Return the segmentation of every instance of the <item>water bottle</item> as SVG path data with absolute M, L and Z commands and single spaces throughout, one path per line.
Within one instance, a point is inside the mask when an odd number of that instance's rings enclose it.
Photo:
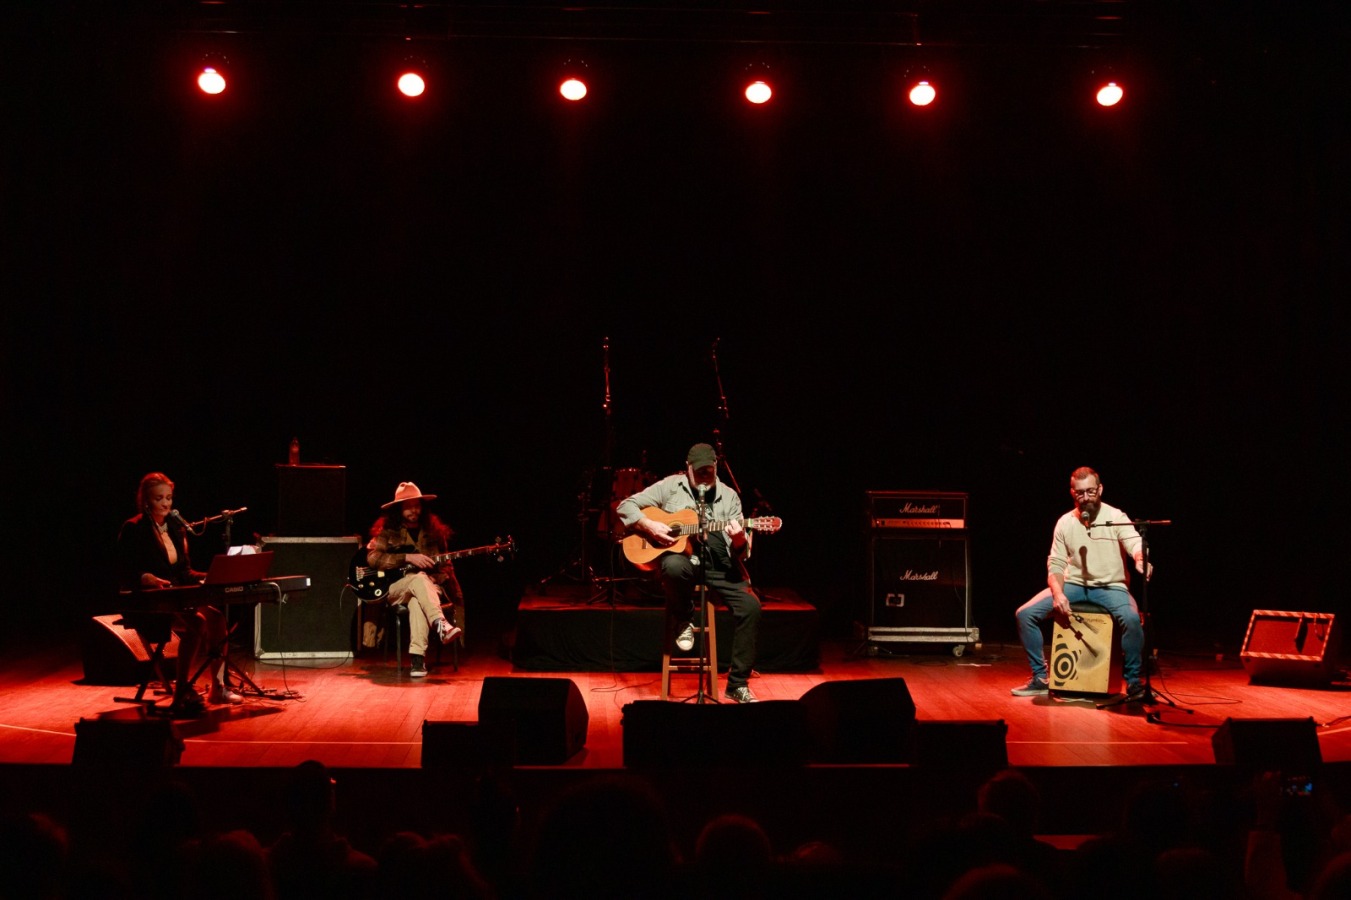
M 298 439 L 294 437 L 290 443 L 288 455 L 288 465 L 297 466 L 300 464 L 300 447 Z

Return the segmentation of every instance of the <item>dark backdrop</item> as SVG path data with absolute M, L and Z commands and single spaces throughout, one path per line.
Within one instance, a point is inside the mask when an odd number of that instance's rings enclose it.
M 66 621 L 106 603 L 112 541 L 143 471 L 168 471 L 189 518 L 244 505 L 235 541 L 274 527 L 276 465 L 297 436 L 304 461 L 347 465 L 350 530 L 363 530 L 401 479 L 435 492 L 463 547 L 511 532 L 522 548 L 505 593 L 554 572 L 576 553 L 578 494 L 605 464 L 666 473 L 717 427 L 745 494 L 757 489 L 788 524 L 757 548 L 759 581 L 798 588 L 840 633 L 862 612 L 866 580 L 863 496 L 868 488 L 970 491 L 976 622 L 992 637 L 1012 637 L 1011 611 L 1043 582 L 1045 550 L 1075 465 L 1098 467 L 1113 504 L 1174 525 L 1154 532 L 1159 576 L 1151 593 L 1162 639 L 1236 646 L 1253 607 L 1345 610 L 1334 562 L 1346 542 L 1344 469 L 1348 112 L 1345 18 L 1332 4 L 1301 5 L 1297 15 L 1255 2 L 1229 21 L 1158 21 L 1125 54 L 1126 106 L 1104 114 L 1079 96 L 1088 56 L 1077 49 L 952 46 L 930 56 L 945 94 L 922 115 L 898 101 L 896 50 L 831 44 L 772 48 L 779 93 L 769 109 L 749 110 L 731 94 L 739 50 L 715 43 L 610 42 L 565 50 L 593 64 L 592 97 L 579 109 L 554 99 L 552 73 L 564 51 L 550 41 L 458 41 L 420 48 L 435 62 L 431 92 L 419 104 L 397 103 L 377 76 L 389 46 L 357 35 L 233 35 L 231 90 L 214 102 L 196 96 L 180 73 L 204 42 L 144 22 L 11 18 L 2 39 L 4 422 L 14 558 L 62 578 L 37 606 Z M 730 417 L 720 421 L 713 342 Z M 604 417 L 606 338 L 614 415 Z

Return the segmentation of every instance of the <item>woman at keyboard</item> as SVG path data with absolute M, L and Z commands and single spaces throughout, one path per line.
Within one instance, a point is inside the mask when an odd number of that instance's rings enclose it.
M 124 590 L 150 591 L 199 583 L 204 575 L 191 567 L 188 549 L 186 525 L 173 507 L 175 485 L 164 473 L 152 472 L 142 477 L 137 492 L 137 515 L 123 523 L 118 536 L 119 579 Z M 205 712 L 204 700 L 194 687 L 193 677 L 205 668 L 210 672 L 209 702 L 216 704 L 241 703 L 243 698 L 225 683 L 224 651 L 227 634 L 225 614 L 211 605 L 182 610 L 174 615 L 173 630 L 180 635 L 175 695 L 171 709 L 175 715 L 196 716 Z

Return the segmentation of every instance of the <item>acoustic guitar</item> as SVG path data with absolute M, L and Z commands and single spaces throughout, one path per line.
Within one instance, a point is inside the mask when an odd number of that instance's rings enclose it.
M 656 568 L 658 558 L 666 553 L 692 553 L 689 537 L 699 532 L 698 514 L 695 510 L 687 509 L 669 513 L 657 507 L 650 507 L 641 511 L 645 517 L 667 524 L 677 541 L 669 547 L 659 547 L 651 543 L 645 535 L 637 533 L 630 534 L 621 540 L 624 555 L 634 566 L 644 571 L 650 571 Z M 746 530 L 761 533 L 774 533 L 782 528 L 782 518 L 770 516 L 739 520 Z M 727 524 L 726 520 L 706 522 L 709 532 L 723 532 Z
M 390 586 L 409 573 L 418 570 L 414 565 L 405 565 L 383 570 L 367 566 L 367 550 L 363 547 L 356 552 L 350 564 L 348 581 L 358 598 L 364 601 L 380 600 L 384 597 Z M 478 547 L 448 552 L 430 557 L 435 567 L 447 561 L 479 555 L 494 555 L 499 563 L 514 552 L 514 539 L 509 535 L 507 540 Z

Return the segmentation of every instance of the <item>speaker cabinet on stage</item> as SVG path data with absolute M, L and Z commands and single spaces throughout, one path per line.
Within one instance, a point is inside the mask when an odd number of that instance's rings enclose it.
M 345 465 L 280 465 L 276 466 L 278 484 L 278 500 L 276 534 L 284 536 L 340 536 L 346 533 L 346 487 Z
M 898 530 L 872 533 L 869 544 L 869 604 L 867 634 L 870 642 L 940 643 L 952 645 L 954 654 L 960 655 L 965 647 L 979 642 L 979 630 L 972 625 L 968 541 L 965 532 L 940 530 L 918 531 Z
M 263 537 L 263 549 L 274 553 L 271 575 L 309 575 L 311 580 L 311 589 L 289 595 L 284 604 L 258 603 L 255 620 L 255 655 L 260 659 L 287 658 L 331 658 L 347 656 L 351 651 L 351 624 L 357 598 L 346 586 L 351 560 L 363 541 L 354 535 L 345 537 Z
M 623 762 L 626 767 L 671 768 L 742 767 L 751 759 L 758 768 L 783 768 L 803 765 L 808 761 L 805 710 L 800 701 L 766 701 L 752 704 L 684 703 L 642 699 L 623 706 Z
M 904 678 L 886 678 L 825 682 L 810 689 L 798 701 L 803 709 L 809 744 L 809 759 L 813 763 L 857 764 L 864 763 L 902 763 L 909 759 L 916 710 Z
M 1314 720 L 1310 717 L 1303 719 L 1227 719 L 1212 736 L 1212 745 L 1216 763 L 1254 771 L 1279 771 L 1289 775 L 1311 775 L 1321 767 L 1322 757 Z
M 1007 744 L 1007 724 L 1003 719 L 993 720 L 933 720 L 916 722 L 913 743 L 913 752 L 909 761 L 919 766 L 935 769 L 958 769 L 979 777 L 987 777 L 1008 767 Z
M 84 682 L 89 684 L 112 685 L 136 685 L 155 677 L 152 668 L 153 645 L 146 639 L 147 634 L 153 641 L 157 636 L 128 627 L 120 615 L 94 616 L 88 621 L 82 639 Z M 147 617 L 147 622 L 160 630 L 159 637 L 167 636 L 163 652 L 167 673 L 171 678 L 178 653 L 179 638 L 169 630 L 168 616 Z
M 171 721 L 160 718 L 109 718 L 81 719 L 75 723 L 76 740 L 72 760 L 73 765 L 83 767 L 106 767 L 112 769 L 150 769 L 176 765 L 181 757 L 183 742 L 175 732 Z
M 527 765 L 554 765 L 563 763 L 585 747 L 590 717 L 578 688 L 572 680 L 563 678 L 531 678 L 490 676 L 484 678 L 478 708 L 479 723 L 487 728 L 509 728 L 514 738 L 516 763 Z
M 1297 682 L 1311 684 L 1331 682 L 1336 675 L 1341 635 L 1333 614 L 1325 613 L 1255 610 L 1252 614 L 1240 653 L 1240 659 L 1252 682 Z
M 516 761 L 515 732 L 514 724 L 511 720 L 493 721 L 486 722 L 462 722 L 423 720 L 421 766 L 425 769 L 443 769 L 478 772 L 496 767 L 513 765 Z

